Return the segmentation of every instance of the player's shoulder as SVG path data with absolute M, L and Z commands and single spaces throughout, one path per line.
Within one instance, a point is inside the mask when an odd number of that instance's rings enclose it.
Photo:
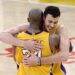
M 57 31 L 64 29 L 66 27 L 63 25 L 59 25 L 57 29 Z
M 67 31 L 67 29 L 64 25 L 60 25 L 58 29 L 57 28 L 57 33 L 63 32 Z

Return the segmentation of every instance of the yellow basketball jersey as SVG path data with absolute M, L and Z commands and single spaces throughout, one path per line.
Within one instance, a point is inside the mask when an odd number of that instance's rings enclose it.
M 17 63 L 19 64 L 19 68 L 17 72 L 17 75 L 49 75 L 50 73 L 50 65 L 44 65 L 32 67 L 29 67 L 23 64 L 22 61 L 22 59 L 26 56 L 22 54 L 24 53 L 22 52 L 23 48 L 21 47 L 16 47 L 16 55 L 15 55 Z M 40 40 L 43 47 L 42 54 L 41 55 L 42 57 L 46 57 L 51 55 L 51 51 L 49 45 L 49 33 L 43 31 L 43 32 L 40 33 L 35 35 L 31 35 L 24 32 L 22 32 L 18 34 L 18 39 L 23 40 L 32 40 L 32 39 L 36 40 Z

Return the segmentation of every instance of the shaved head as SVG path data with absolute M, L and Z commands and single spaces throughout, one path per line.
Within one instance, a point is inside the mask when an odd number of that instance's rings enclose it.
M 43 13 L 41 9 L 31 9 L 29 13 L 29 17 L 31 21 L 36 21 L 34 22 L 38 21 L 37 22 L 41 21 L 42 18 L 43 20 Z

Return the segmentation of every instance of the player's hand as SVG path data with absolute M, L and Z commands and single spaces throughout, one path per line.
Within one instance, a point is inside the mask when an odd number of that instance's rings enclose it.
M 40 65 L 40 58 L 35 55 L 33 55 L 29 57 L 25 57 L 22 61 L 22 63 L 28 66 L 36 66 Z
M 30 40 L 26 40 L 23 46 L 24 46 L 25 49 L 34 51 L 38 51 L 43 49 L 41 44 L 40 41 Z

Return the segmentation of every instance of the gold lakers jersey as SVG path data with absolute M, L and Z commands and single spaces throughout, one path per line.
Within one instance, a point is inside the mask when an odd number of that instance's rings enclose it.
M 50 73 L 50 65 L 44 65 L 32 67 L 29 67 L 23 64 L 22 61 L 22 60 L 25 56 L 23 53 L 23 48 L 21 47 L 16 47 L 16 56 L 15 54 L 16 61 L 19 65 L 19 68 L 17 72 L 17 75 L 49 75 Z M 46 57 L 51 55 L 51 51 L 49 45 L 49 33 L 43 31 L 43 32 L 40 33 L 35 35 L 31 35 L 24 32 L 19 33 L 18 35 L 18 39 L 23 40 L 30 40 L 34 39 L 35 40 L 40 40 L 43 47 L 42 54 L 41 52 L 41 57 Z

